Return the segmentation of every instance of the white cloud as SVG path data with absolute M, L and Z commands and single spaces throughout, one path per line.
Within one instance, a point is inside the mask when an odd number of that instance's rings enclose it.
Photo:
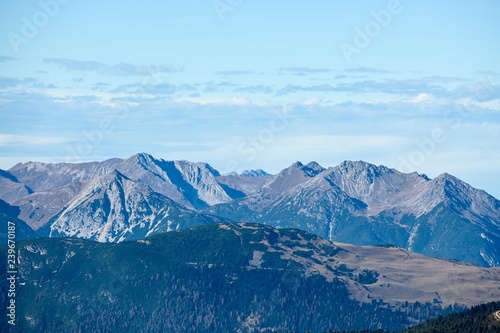
M 59 137 L 44 137 L 40 136 L 18 135 L 4 134 L 0 134 L 0 146 L 21 145 L 37 145 L 60 144 L 69 142 L 69 140 Z
M 409 101 L 412 103 L 420 103 L 428 101 L 432 99 L 432 96 L 430 94 L 424 93 L 420 93 L 414 98 Z

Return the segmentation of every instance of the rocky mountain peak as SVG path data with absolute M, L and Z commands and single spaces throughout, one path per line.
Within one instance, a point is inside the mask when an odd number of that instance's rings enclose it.
M 206 170 L 212 174 L 212 176 L 216 177 L 220 176 L 220 175 L 219 171 L 214 168 L 209 164 L 204 162 L 197 162 L 199 163 L 195 163 L 202 169 L 204 169 Z
M 318 174 L 323 170 L 316 162 L 312 162 L 307 165 L 303 165 L 299 160 L 287 168 L 283 170 L 271 178 L 271 179 L 267 184 L 266 182 L 265 188 L 269 189 L 274 192 L 279 193 L 283 193 L 294 187 L 299 184 L 304 182 L 312 178 Z
M 314 161 L 310 162 L 306 165 L 301 167 L 303 168 L 302 169 L 308 176 L 313 177 L 325 170 L 325 168 L 324 168 L 316 162 Z
M 242 172 L 240 176 L 245 177 L 257 177 L 270 176 L 272 175 L 268 173 L 261 169 L 257 169 L 253 170 L 245 170 Z
M 131 159 L 135 160 L 137 163 L 145 168 L 149 168 L 151 165 L 155 164 L 154 161 L 155 161 L 154 157 L 146 153 L 140 153 L 131 157 Z
M 326 169 L 324 168 L 316 162 L 314 161 L 308 163 L 308 164 L 304 165 L 302 162 L 298 161 L 294 163 L 288 168 L 283 170 L 283 171 L 297 169 L 302 171 L 305 175 L 309 177 L 313 177 Z
M 362 161 L 344 161 L 337 166 L 338 170 L 344 173 L 351 175 L 356 175 L 363 174 L 373 180 L 373 178 L 380 176 L 385 173 L 390 173 L 392 170 L 384 166 L 377 166 L 373 164 Z

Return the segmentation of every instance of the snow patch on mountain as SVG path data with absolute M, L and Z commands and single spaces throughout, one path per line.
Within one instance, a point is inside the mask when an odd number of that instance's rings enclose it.
M 196 220 L 196 215 L 182 208 L 172 201 L 160 194 L 153 191 L 148 187 L 132 180 L 115 170 L 106 175 L 91 181 L 80 192 L 55 219 L 51 224 L 49 236 L 66 236 L 93 239 L 102 242 L 117 242 L 129 239 L 143 238 L 153 233 L 178 229 L 185 219 L 191 216 L 195 223 L 202 224 L 204 220 Z

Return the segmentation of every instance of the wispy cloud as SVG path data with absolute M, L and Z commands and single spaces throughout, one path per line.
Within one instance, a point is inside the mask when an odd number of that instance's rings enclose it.
M 124 76 L 145 76 L 154 74 L 159 73 L 172 73 L 183 72 L 183 68 L 178 68 L 171 66 L 160 65 L 154 66 L 140 66 L 124 63 L 120 63 L 118 64 L 105 67 L 104 73 L 111 75 Z
M 4 56 L 0 55 L 0 63 L 11 61 L 15 61 L 20 59 L 8 56 Z
M 19 145 L 38 145 L 55 144 L 59 144 L 64 143 L 69 141 L 65 139 L 60 137 L 44 137 L 40 136 L 18 135 L 4 134 L 0 134 L 0 146 Z
M 68 97 L 68 101 L 70 99 L 72 102 L 77 103 L 86 103 L 99 102 L 100 100 L 101 99 L 97 96 L 91 95 L 80 95 L 78 96 L 74 96 Z
M 476 100 L 480 102 L 491 101 L 491 100 L 500 99 L 500 85 L 487 81 L 480 81 L 476 82 L 473 82 L 462 85 L 456 88 L 452 93 L 458 98 L 470 98 Z
M 396 72 L 382 69 L 373 68 L 369 67 L 357 67 L 355 68 L 349 68 L 344 70 L 344 72 L 350 73 L 373 74 L 391 74 Z
M 273 86 L 263 85 L 250 85 L 246 86 L 242 86 L 234 89 L 235 92 L 244 92 L 253 94 L 257 94 L 259 93 L 264 94 L 268 94 L 272 93 L 274 89 Z
M 221 71 L 217 71 L 214 73 L 220 76 L 231 76 L 248 75 L 255 74 L 256 72 L 252 70 L 225 70 Z
M 205 83 L 204 93 L 205 91 L 206 93 L 211 92 L 224 91 L 227 89 L 231 88 L 231 89 L 239 87 L 240 85 L 229 81 L 217 82 L 210 81 Z
M 424 92 L 438 94 L 436 93 L 441 93 L 445 90 L 437 85 L 433 85 L 426 81 L 417 79 L 387 79 L 382 81 L 378 81 L 368 80 L 351 84 L 344 87 L 345 91 L 356 92 L 378 92 L 392 94 L 416 94 Z M 343 88 L 339 86 L 338 88 Z
M 105 68 L 107 66 L 103 63 L 94 61 L 84 61 L 74 60 L 63 58 L 45 58 L 44 61 L 45 63 L 58 65 L 68 71 L 99 71 Z
M 289 84 L 279 90 L 279 91 L 275 94 L 279 96 L 293 93 L 302 91 L 303 92 L 329 92 L 336 91 L 335 87 L 329 84 L 314 85 L 304 86 Z
M 345 83 L 334 85 L 329 84 L 311 85 L 287 85 L 278 91 L 276 95 L 284 95 L 299 92 L 334 92 L 367 93 L 407 94 L 416 94 L 426 92 L 426 93 L 441 94 L 445 92 L 444 88 L 436 85 L 433 85 L 424 80 L 412 79 L 399 80 L 391 79 L 387 79 L 382 81 L 368 80 Z
M 334 70 L 333 69 L 325 68 L 314 68 L 303 66 L 299 66 L 301 67 L 283 67 L 279 68 L 279 72 L 282 74 L 289 74 L 293 75 L 304 76 L 318 74 L 326 74 L 334 72 Z
M 458 77 L 446 76 L 425 76 L 420 79 L 430 82 L 433 82 L 438 83 L 436 82 L 445 83 L 454 83 L 470 81 L 470 79 Z
M 10 88 L 18 86 L 22 86 L 39 87 L 45 87 L 45 85 L 41 83 L 38 79 L 30 77 L 25 78 L 21 79 L 9 77 L 0 77 L 0 89 Z
M 205 83 L 205 88 L 204 86 L 203 92 L 207 93 L 220 92 L 232 92 L 258 94 L 268 94 L 273 93 L 274 87 L 270 85 L 246 85 L 232 82 L 228 81 L 216 82 L 210 81 Z
M 184 91 L 196 91 L 197 88 L 193 85 L 188 84 L 184 84 L 176 85 L 164 82 L 166 83 L 150 84 L 133 84 L 121 85 L 117 87 L 112 91 L 115 93 L 123 93 L 144 94 L 159 95 L 157 96 L 170 95 Z
M 90 86 L 90 89 L 97 92 L 102 92 L 107 91 L 110 89 L 111 85 L 110 83 L 104 82 L 96 82 Z
M 152 75 L 162 73 L 174 73 L 183 72 L 184 68 L 162 65 L 153 65 L 149 66 L 128 64 L 129 63 L 121 63 L 112 65 L 108 65 L 104 63 L 95 61 L 83 61 L 64 58 L 44 58 L 45 63 L 58 65 L 68 71 L 93 71 L 115 76 L 141 76 Z
M 493 70 L 488 70 L 486 71 L 479 71 L 478 73 L 483 75 L 494 76 L 500 76 L 500 72 L 492 71 Z
M 288 74 L 292 75 L 303 76 L 323 74 L 337 73 L 352 74 L 395 74 L 396 72 L 388 70 L 368 67 L 361 67 L 342 69 L 344 70 L 329 68 L 315 68 L 304 66 L 299 66 L 295 67 L 282 67 L 277 70 L 281 74 Z

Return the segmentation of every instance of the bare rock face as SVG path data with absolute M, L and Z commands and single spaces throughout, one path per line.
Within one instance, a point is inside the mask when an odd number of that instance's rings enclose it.
M 20 178 L 22 183 L 29 187 L 30 183 L 34 192 L 43 191 L 51 191 L 76 182 L 88 181 L 106 174 L 116 169 L 131 179 L 142 183 L 150 187 L 155 191 L 167 196 L 178 203 L 187 207 L 199 209 L 214 204 L 230 201 L 231 198 L 214 178 L 220 175 L 208 163 L 194 163 L 186 161 L 170 161 L 158 160 L 148 154 L 142 153 L 126 159 L 110 159 L 102 162 L 80 163 L 75 164 L 65 163 L 49 164 L 34 162 L 19 164 L 10 169 L 8 173 Z M 0 198 L 4 197 L 3 187 L 0 193 Z
M 119 242 L 132 239 L 142 239 L 153 233 L 172 231 L 214 222 L 219 220 L 189 210 L 177 204 L 165 196 L 155 192 L 145 185 L 133 181 L 116 170 L 103 176 L 88 182 L 79 193 L 67 204 L 63 210 L 53 217 L 46 230 L 51 237 L 57 236 L 74 237 L 92 239 L 101 242 Z

